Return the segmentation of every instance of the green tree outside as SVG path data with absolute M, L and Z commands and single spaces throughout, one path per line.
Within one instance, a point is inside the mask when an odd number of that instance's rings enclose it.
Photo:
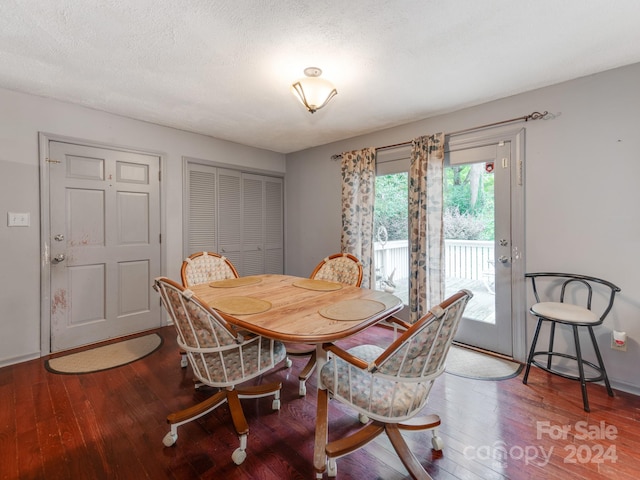
M 461 240 L 494 240 L 494 175 L 490 172 L 486 172 L 483 163 L 450 167 L 446 168 L 444 174 L 444 198 L 445 206 L 443 216 L 445 238 Z M 375 177 L 374 240 L 379 241 L 377 233 L 382 226 L 386 229 L 388 241 L 408 239 L 408 172 Z
M 374 241 L 378 241 L 377 233 L 381 227 L 385 227 L 388 235 L 387 241 L 398 240 L 408 240 L 408 172 L 393 174 L 376 177 L 375 192 L 374 227 Z
M 445 205 L 444 214 L 444 231 L 446 239 L 471 240 L 491 240 L 495 239 L 494 226 L 494 178 L 493 173 L 485 171 L 485 165 L 481 163 L 476 164 L 447 167 L 444 174 L 444 201 Z

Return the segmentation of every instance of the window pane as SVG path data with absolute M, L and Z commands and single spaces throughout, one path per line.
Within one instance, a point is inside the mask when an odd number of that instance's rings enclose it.
M 444 192 L 444 213 L 443 224 L 445 239 L 445 271 L 446 297 L 463 288 L 470 290 L 474 294 L 465 311 L 465 319 L 495 324 L 495 288 L 494 240 L 495 236 L 494 181 L 493 169 L 487 169 L 484 162 L 450 166 L 445 169 Z
M 374 233 L 375 271 L 376 275 L 375 288 L 392 293 L 402 299 L 404 303 L 408 304 L 409 255 L 408 226 L 408 172 L 396 173 L 398 174 L 382 175 L 376 177 L 376 192 L 374 216 Z

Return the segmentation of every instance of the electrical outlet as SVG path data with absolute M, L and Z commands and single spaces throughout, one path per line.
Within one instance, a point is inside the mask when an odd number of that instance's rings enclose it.
M 626 342 L 621 345 L 617 344 L 614 338 L 613 332 L 612 331 L 611 340 L 611 349 L 623 352 L 627 352 L 627 342 Z

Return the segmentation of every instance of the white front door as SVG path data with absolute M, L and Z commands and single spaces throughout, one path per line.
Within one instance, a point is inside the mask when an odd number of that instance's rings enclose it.
M 161 326 L 160 306 L 151 288 L 153 279 L 160 275 L 160 159 L 156 156 L 49 140 L 49 231 L 43 233 L 49 236 L 51 323 L 51 351 L 55 352 Z

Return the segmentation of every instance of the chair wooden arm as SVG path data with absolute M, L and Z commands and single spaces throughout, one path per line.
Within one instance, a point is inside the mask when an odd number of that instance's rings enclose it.
M 406 330 L 410 328 L 411 326 L 412 325 L 394 316 L 390 316 L 392 317 L 388 317 L 385 321 L 392 324 L 395 324 Z
M 353 355 L 341 348 L 336 345 L 331 343 L 326 343 L 328 344 L 323 344 L 323 349 L 328 352 L 330 352 L 358 368 L 365 370 L 368 368 L 368 363 L 360 358 Z

